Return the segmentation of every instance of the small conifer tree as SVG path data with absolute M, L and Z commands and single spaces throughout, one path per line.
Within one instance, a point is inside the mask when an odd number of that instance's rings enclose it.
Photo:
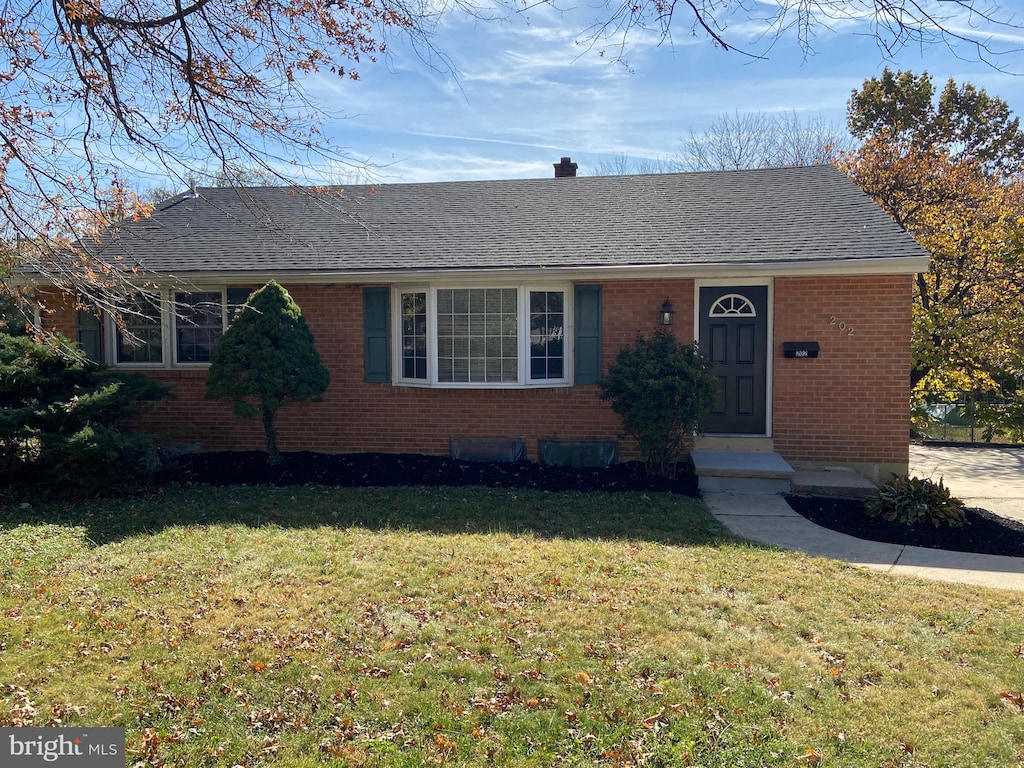
M 272 281 L 253 294 L 239 310 L 221 339 L 214 354 L 206 385 L 206 399 L 230 399 L 237 417 L 262 417 L 266 448 L 269 460 L 274 464 L 280 460 L 274 423 L 276 412 L 287 402 L 304 402 L 317 399 L 329 385 L 329 375 L 315 347 L 313 337 L 299 307 L 279 283 Z

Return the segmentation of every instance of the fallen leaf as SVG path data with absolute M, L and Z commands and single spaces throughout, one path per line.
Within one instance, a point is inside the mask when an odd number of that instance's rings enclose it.
M 822 760 L 822 755 L 813 748 L 808 748 L 804 754 L 795 758 L 795 761 L 799 763 L 816 764 Z
M 1024 692 L 1020 691 L 1014 692 L 1004 691 L 999 693 L 1000 698 L 1017 709 L 1017 711 L 1024 713 Z

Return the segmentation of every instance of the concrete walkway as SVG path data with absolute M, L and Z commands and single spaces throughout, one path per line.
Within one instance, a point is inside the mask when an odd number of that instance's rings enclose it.
M 867 541 L 829 530 L 811 522 L 797 513 L 778 495 L 766 494 L 713 492 L 704 494 L 705 502 L 714 516 L 734 533 L 755 542 L 837 559 L 892 574 L 1024 591 L 1024 558 L 974 554 Z M 935 480 L 942 478 L 946 487 L 970 506 L 980 507 L 1000 515 L 1024 521 L 1024 447 L 943 447 L 912 445 L 910 451 L 910 474 Z M 836 482 L 824 475 L 810 484 L 828 486 Z
M 1024 449 L 1017 447 L 940 447 L 912 445 L 910 451 L 910 475 L 936 480 L 942 478 L 945 486 L 956 496 L 964 500 L 969 506 L 980 507 L 1005 517 L 1011 517 L 1024 522 Z
M 704 500 L 712 514 L 733 533 L 753 541 L 782 548 L 802 551 L 812 555 L 837 559 L 890 574 L 1024 591 L 1024 558 L 974 554 L 867 541 L 836 532 L 814 524 L 791 509 L 782 496 L 769 494 L 733 493 L 716 492 L 704 494 Z

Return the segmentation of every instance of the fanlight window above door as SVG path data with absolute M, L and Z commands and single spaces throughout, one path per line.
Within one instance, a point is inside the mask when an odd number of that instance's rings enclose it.
M 756 316 L 755 307 L 747 298 L 740 294 L 733 293 L 722 296 L 711 306 L 709 313 L 709 317 L 733 317 L 737 316 L 748 317 L 752 317 Z

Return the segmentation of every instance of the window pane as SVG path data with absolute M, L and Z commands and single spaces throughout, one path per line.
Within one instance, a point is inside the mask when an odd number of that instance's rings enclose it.
M 232 323 L 238 310 L 242 307 L 251 295 L 257 289 L 250 287 L 231 286 L 226 289 L 227 307 L 227 321 L 229 325 Z
M 403 377 L 409 379 L 426 379 L 426 371 L 427 328 L 426 319 L 426 292 L 402 293 L 401 298 L 402 326 L 402 365 Z
M 501 355 L 505 358 L 518 358 L 518 346 L 517 339 L 505 336 L 501 338 Z
M 156 297 L 139 294 L 129 299 L 122 315 L 125 327 L 116 329 L 116 357 L 118 363 L 163 363 L 160 302 Z
M 449 358 L 450 359 L 453 353 L 454 345 L 453 340 L 451 336 L 438 336 L 438 353 L 439 357 Z
M 564 378 L 564 293 L 558 292 L 531 292 L 530 299 L 531 314 L 530 319 L 530 371 L 532 380 L 557 379 Z
M 177 344 L 177 362 L 210 362 L 217 344 L 223 332 L 222 295 L 220 291 L 205 291 L 201 292 L 175 292 L 175 324 Z
M 487 380 L 487 371 L 486 358 L 482 357 L 474 357 L 470 358 L 470 381 L 483 381 Z
M 437 295 L 438 313 L 450 314 L 452 311 L 452 290 L 438 290 Z
M 438 380 L 444 382 L 484 383 L 489 382 L 518 382 L 518 310 L 516 289 L 475 289 L 447 289 L 438 291 L 437 323 L 438 327 Z
M 97 362 L 103 362 L 102 323 L 99 317 L 92 311 L 79 309 L 77 313 L 77 339 L 79 347 L 90 360 Z
M 531 357 L 531 379 L 538 379 L 547 378 L 546 373 L 545 360 L 541 358 Z

